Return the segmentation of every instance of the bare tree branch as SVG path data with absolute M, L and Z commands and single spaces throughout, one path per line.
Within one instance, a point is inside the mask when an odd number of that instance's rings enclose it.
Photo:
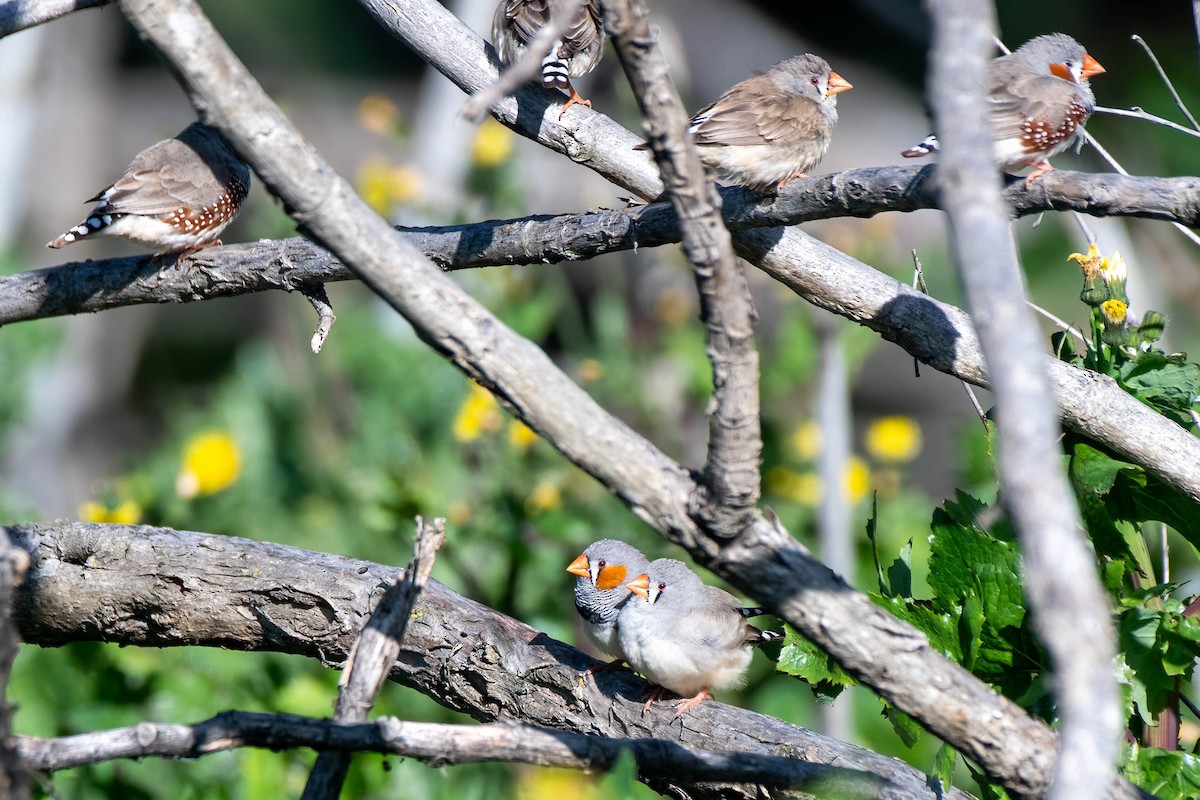
M 336 320 L 336 316 L 323 283 L 302 285 L 299 289 L 318 314 L 318 325 L 310 341 L 310 349 L 315 355 L 320 352 Z
M 0 39 L 9 35 L 55 19 L 77 10 L 110 4 L 111 0 L 1 0 L 0 5 Z
M 755 314 L 746 278 L 734 254 L 730 235 L 720 219 L 720 199 L 687 132 L 689 119 L 674 86 L 664 57 L 652 33 L 644 5 L 637 0 L 601 0 L 604 20 L 646 122 L 650 142 L 669 200 L 678 218 L 684 253 L 691 263 L 699 294 L 701 315 L 706 327 L 706 351 L 713 370 L 713 396 L 709 411 L 709 446 L 703 481 L 709 495 L 701 505 L 706 527 L 722 538 L 738 535 L 761 496 L 760 467 L 762 449 L 759 388 L 759 358 L 754 339 Z
M 387 679 L 391 666 L 399 655 L 410 615 L 422 589 L 427 582 L 438 550 L 445 540 L 445 519 L 438 518 L 428 525 L 418 515 L 413 556 L 402 577 L 397 577 L 384 593 L 348 656 L 339 685 L 334 718 L 336 722 L 352 723 L 365 721 L 378 693 Z M 302 800 L 338 799 L 351 761 L 351 752 L 322 752 L 318 757 L 302 795 Z
M 984 352 L 997 402 L 1000 477 L 1007 509 L 1022 547 L 1026 590 L 1039 637 L 1051 656 L 1061 731 L 1061 749 L 1047 796 L 1052 800 L 1101 796 L 1113 782 L 1121 723 L 1113 665 L 1117 655 L 1107 599 L 1099 582 L 1094 554 L 1088 544 L 1074 496 L 1063 471 L 1058 419 L 1044 361 L 1042 336 L 1027 305 L 1013 238 L 997 179 L 985 91 L 995 9 L 988 0 L 933 0 L 930 7 L 934 33 L 931 57 L 930 95 L 939 136 L 944 143 L 939 179 L 951 231 L 951 246 Z
M 153 723 L 52 739 L 16 736 L 17 750 L 33 770 L 49 772 L 121 758 L 167 757 L 192 758 L 241 747 L 258 747 L 276 750 L 305 747 L 338 752 L 375 752 L 415 758 L 435 766 L 497 761 L 593 770 L 611 770 L 623 751 L 635 757 L 641 777 L 662 779 L 687 774 L 694 781 L 761 784 L 845 799 L 914 798 L 919 796 L 872 774 L 846 768 L 805 762 L 785 757 L 739 752 L 702 750 L 659 739 L 627 739 L 592 736 L 506 722 L 470 726 L 402 721 L 388 716 L 369 723 L 348 723 L 289 715 L 230 711 L 193 725 Z
M 60 523 L 1 528 L 32 560 L 29 580 L 15 595 L 14 616 L 25 641 L 47 647 L 88 640 L 140 646 L 214 646 L 245 651 L 285 652 L 315 658 L 333 669 L 342 666 L 377 597 L 401 571 L 361 560 L 246 539 L 141 526 Z M 579 675 L 594 659 L 520 622 L 500 614 L 431 580 L 421 593 L 390 679 L 419 690 L 443 705 L 482 721 L 503 720 L 616 739 L 665 739 L 687 748 L 782 756 L 801 762 L 836 765 L 875 774 L 912 798 L 931 798 L 924 774 L 903 763 L 740 708 L 710 702 L 688 714 L 682 726 L 669 708 L 642 713 L 643 682 L 629 673 L 605 673 L 593 681 L 580 682 Z M 698 797 L 758 798 L 753 784 L 718 792 L 684 771 L 650 783 L 662 791 L 674 786 Z M 967 794 L 955 791 L 949 797 L 966 798 Z
M 9 680 L 18 648 L 18 640 L 11 614 L 14 593 L 24 580 L 29 564 L 29 558 L 27 552 L 14 544 L 4 532 L 0 530 L 0 797 L 21 800 L 30 796 L 28 768 L 12 736 L 12 708 L 7 701 Z

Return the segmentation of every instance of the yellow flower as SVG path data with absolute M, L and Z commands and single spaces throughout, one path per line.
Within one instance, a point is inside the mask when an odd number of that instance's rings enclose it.
M 86 502 L 81 505 L 78 513 L 81 520 L 86 522 L 131 525 L 136 524 L 141 520 L 142 512 L 141 505 L 132 500 L 126 500 L 114 508 L 110 509 L 103 504 L 93 501 Z
M 385 216 L 390 214 L 394 205 L 408 203 L 420 195 L 422 188 L 422 175 L 419 169 L 412 165 L 393 166 L 388 160 L 378 157 L 373 157 L 366 160 L 358 171 L 357 188 L 364 201 L 379 214 Z
M 843 480 L 843 487 L 850 504 L 856 504 L 865 497 L 870 486 L 871 475 L 867 465 L 860 457 L 852 456 L 848 464 Z
M 888 416 L 876 420 L 868 426 L 865 436 L 865 443 L 868 453 L 880 461 L 902 463 L 910 461 L 918 455 L 922 446 L 922 437 L 920 427 L 913 418 L 902 416 Z
M 500 165 L 510 157 L 513 147 L 514 134 L 499 122 L 489 117 L 480 126 L 474 138 L 471 153 L 472 160 L 475 165 L 484 168 L 491 168 Z
M 176 493 L 186 499 L 219 492 L 233 484 L 240 474 L 240 451 L 237 444 L 228 432 L 213 430 L 194 435 L 185 444 L 181 469 L 176 482 Z
M 1096 245 L 1093 242 L 1089 247 L 1087 254 L 1075 253 L 1068 256 L 1067 261 L 1077 261 L 1086 278 L 1091 278 L 1098 274 L 1100 267 L 1102 257 Z
M 1127 266 L 1125 261 L 1118 251 L 1114 251 L 1112 256 L 1101 259 L 1100 264 L 1100 274 L 1107 283 L 1119 283 L 1123 284 L 1127 279 Z
M 559 507 L 561 503 L 561 493 L 558 487 L 548 481 L 542 481 L 536 485 L 526 500 L 525 505 L 526 512 L 532 516 Z
M 518 420 L 513 420 L 508 427 L 508 439 L 510 444 L 517 450 L 521 452 L 527 451 L 539 438 L 536 432 Z
M 592 358 L 584 358 L 579 364 L 577 370 L 577 374 L 581 382 L 588 383 L 593 383 L 601 379 L 604 373 L 604 367 L 602 363 L 596 359 Z
M 820 427 L 814 420 L 807 420 L 800 423 L 791 434 L 790 441 L 792 447 L 799 456 L 806 461 L 813 461 L 820 452 L 823 442 L 823 435 Z
M 767 488 L 773 493 L 805 506 L 814 507 L 819 504 L 823 491 L 822 481 L 816 473 L 810 472 L 799 473 L 784 467 L 774 467 L 767 474 Z
M 468 442 L 476 440 L 485 432 L 496 432 L 501 428 L 503 420 L 499 404 L 488 390 L 477 384 L 472 383 L 468 394 L 461 405 L 453 423 L 453 435 L 459 442 Z
M 1110 328 L 1114 328 L 1123 326 L 1125 322 L 1128 309 L 1127 304 L 1120 300 L 1114 299 L 1110 299 L 1101 304 L 1100 308 L 1105 318 L 1105 324 Z
M 363 128 L 378 135 L 386 135 L 396 130 L 400 116 L 400 112 L 394 103 L 388 98 L 379 94 L 372 94 L 363 98 L 358 107 L 358 121 Z
M 580 771 L 560 768 L 530 767 L 521 767 L 514 793 L 516 800 L 558 800 L 562 798 L 572 798 L 572 800 L 596 800 L 596 778 Z

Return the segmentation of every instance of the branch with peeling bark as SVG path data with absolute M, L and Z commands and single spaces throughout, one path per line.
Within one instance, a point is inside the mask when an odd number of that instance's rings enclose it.
M 759 396 L 759 356 L 754 340 L 755 315 L 746 278 L 733 252 L 731 237 L 720 218 L 720 199 L 702 164 L 694 143 L 688 135 L 688 117 L 670 78 L 667 63 L 651 31 L 644 5 L 636 0 L 601 0 L 604 20 L 646 122 L 651 145 L 671 205 L 677 217 L 684 254 L 691 264 L 699 295 L 701 315 L 706 327 L 706 349 L 713 371 L 713 395 L 709 415 L 708 460 L 702 477 L 709 496 L 701 506 L 705 526 L 721 537 L 736 536 L 761 497 L 760 464 L 762 449 Z
M 57 523 L 0 529 L 32 562 L 28 581 L 15 595 L 14 615 L 24 641 L 45 646 L 91 640 L 141 646 L 216 646 L 239 650 L 283 652 L 317 658 L 328 667 L 341 667 L 379 596 L 402 571 L 360 560 L 245 539 L 140 526 Z M 628 673 L 611 672 L 583 682 L 579 674 L 593 664 L 593 658 L 431 581 L 420 596 L 390 677 L 480 721 L 508 720 L 527 725 L 620 740 L 665 739 L 643 747 L 667 758 L 682 751 L 734 751 L 752 756 L 783 756 L 795 764 L 794 771 L 762 775 L 820 775 L 827 764 L 872 774 L 859 785 L 886 787 L 883 797 L 931 798 L 924 774 L 903 763 L 748 710 L 707 702 L 680 722 L 669 708 L 642 711 L 643 682 Z M 714 789 L 706 777 L 666 770 L 648 783 L 665 792 L 674 787 L 697 797 L 759 797 L 754 781 Z M 591 758 L 614 752 L 601 740 Z M 784 765 L 749 760 L 775 770 Z M 967 798 L 954 789 L 947 796 Z

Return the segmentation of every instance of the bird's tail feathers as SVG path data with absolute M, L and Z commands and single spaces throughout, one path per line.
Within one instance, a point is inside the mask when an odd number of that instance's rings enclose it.
M 559 41 L 552 46 L 550 51 L 542 61 L 542 85 L 546 88 L 558 89 L 569 91 L 570 85 L 568 66 L 558 54 L 563 42 Z
M 936 134 L 931 134 L 916 145 L 906 150 L 902 151 L 901 155 L 907 158 L 914 158 L 926 156 L 940 149 L 938 140 Z

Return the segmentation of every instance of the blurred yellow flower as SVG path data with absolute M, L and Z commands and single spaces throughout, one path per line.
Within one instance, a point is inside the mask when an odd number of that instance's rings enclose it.
M 1102 257 L 1096 245 L 1093 242 L 1089 247 L 1087 254 L 1073 253 L 1067 257 L 1067 261 L 1076 261 L 1086 277 L 1093 277 L 1099 273 Z
M 508 439 L 510 444 L 518 451 L 523 452 L 527 451 L 539 438 L 536 432 L 523 423 L 518 420 L 514 420 L 509 424 L 508 431 Z
M 471 520 L 471 510 L 469 504 L 463 500 L 455 500 L 449 504 L 447 511 L 447 517 L 448 521 L 457 526 L 464 526 Z
M 585 383 L 592 383 L 601 379 L 604 373 L 604 368 L 603 363 L 593 358 L 585 358 L 579 364 L 577 370 L 577 374 L 580 380 Z
M 176 493 L 186 499 L 218 493 L 233 484 L 240 474 L 240 451 L 237 444 L 227 431 L 213 430 L 194 435 L 185 443 L 181 469 L 176 481 Z
M 866 463 L 860 457 L 852 456 L 849 461 L 843 481 L 843 487 L 848 500 L 852 504 L 857 504 L 865 497 L 870 487 L 871 473 Z
M 533 767 L 522 767 L 514 791 L 515 800 L 560 800 L 565 797 L 574 800 L 596 800 L 596 778 L 578 770 L 559 768 Z
M 366 160 L 359 170 L 357 180 L 357 190 L 365 202 L 381 215 L 385 216 L 391 213 L 393 206 L 410 202 L 420 195 L 423 187 L 423 177 L 419 169 L 412 164 L 395 166 L 384 158 L 373 157 Z
M 499 405 L 491 393 L 480 385 L 472 383 L 468 395 L 463 401 L 453 423 L 453 437 L 460 442 L 468 442 L 476 440 L 485 432 L 495 432 L 501 429 L 503 419 Z
M 511 155 L 514 145 L 514 134 L 507 128 L 493 118 L 488 118 L 482 123 L 477 131 L 473 141 L 471 153 L 472 162 L 478 167 L 487 168 L 495 167 L 506 161 Z
M 400 112 L 394 103 L 384 95 L 378 94 L 372 94 L 363 98 L 358 107 L 358 121 L 363 128 L 373 133 L 380 135 L 390 134 L 396 130 L 400 117 Z
M 548 481 L 543 481 L 538 483 L 525 501 L 526 512 L 532 516 L 559 507 L 561 503 L 561 492 L 556 485 Z
M 86 522 L 130 525 L 137 524 L 142 518 L 142 507 L 134 500 L 125 500 L 114 508 L 110 509 L 103 504 L 93 501 L 83 503 L 78 511 L 79 519 Z
M 785 467 L 774 467 L 767 473 L 767 489 L 773 493 L 802 505 L 813 507 L 819 503 L 823 492 L 823 486 L 820 478 L 815 472 L 808 472 L 800 473 Z
M 902 463 L 913 460 L 920 452 L 922 445 L 922 436 L 920 426 L 914 419 L 904 416 L 890 416 L 877 419 L 867 427 L 865 438 L 866 449 L 869 454 L 880 461 Z
M 813 461 L 819 453 L 823 443 L 823 435 L 820 427 L 814 420 L 805 420 L 796 426 L 791 435 L 790 442 L 793 449 L 801 458 L 807 461 Z

